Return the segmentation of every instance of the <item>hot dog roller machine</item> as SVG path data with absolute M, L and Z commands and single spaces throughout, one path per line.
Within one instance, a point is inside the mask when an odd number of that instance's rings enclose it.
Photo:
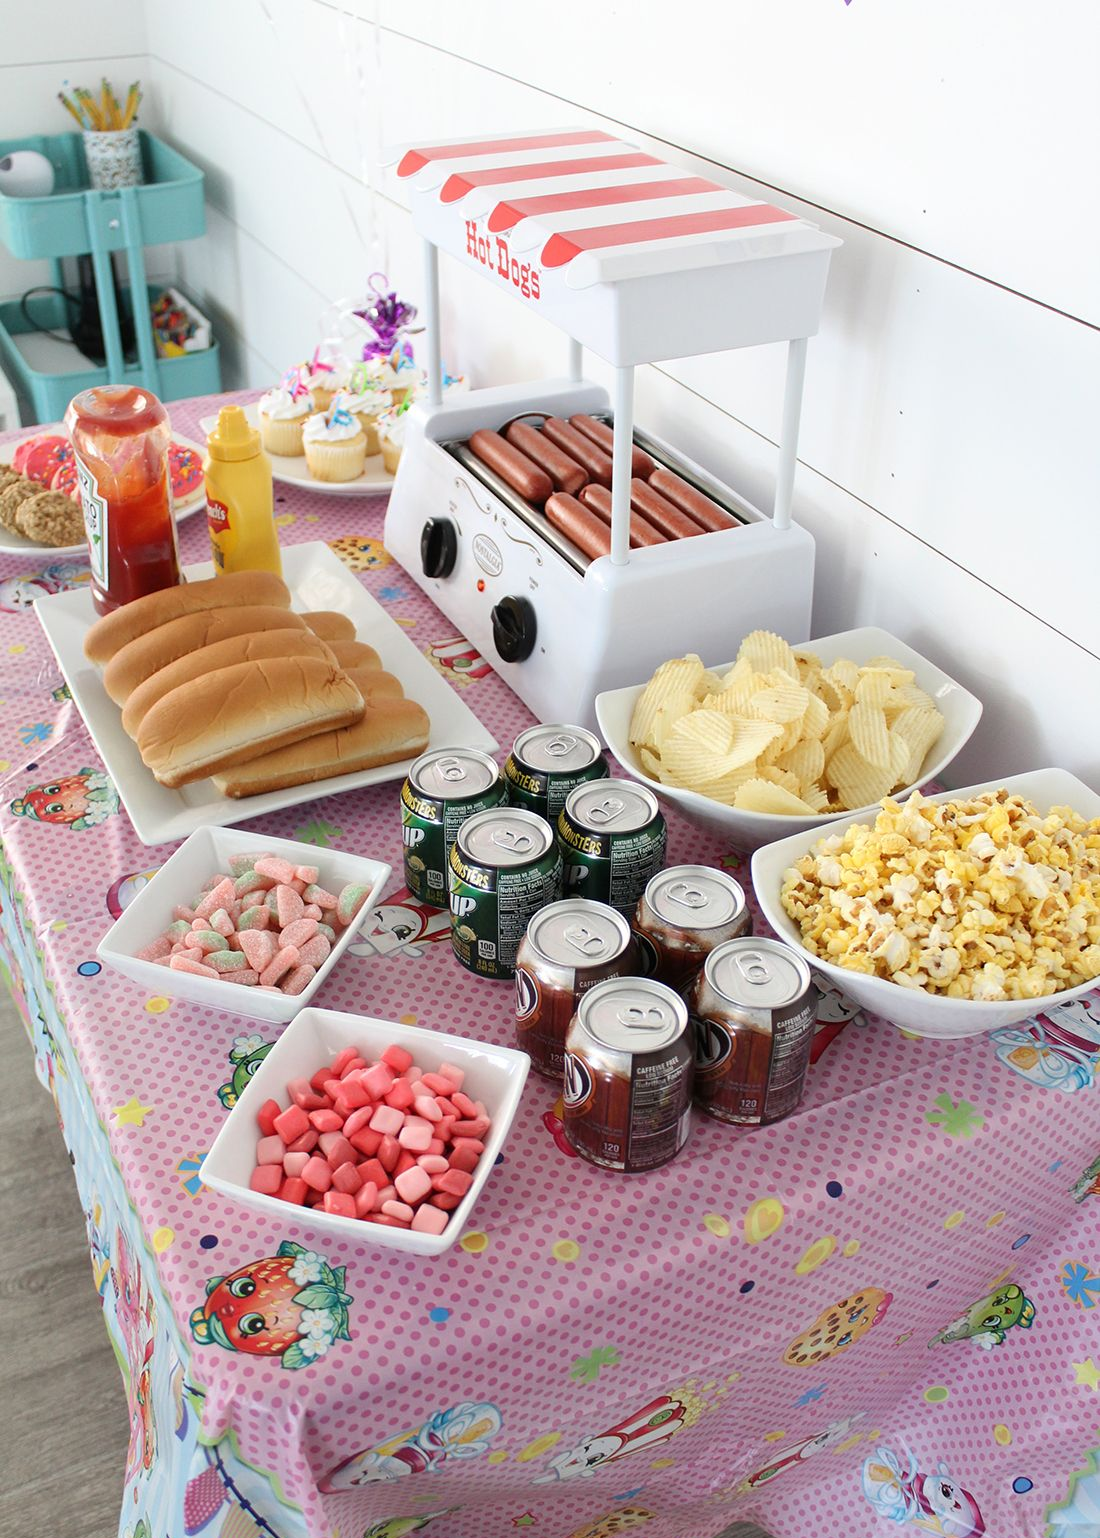
M 814 550 L 812 536 L 790 520 L 807 338 L 818 330 L 831 250 L 841 242 L 795 216 L 660 160 L 597 129 L 579 129 L 409 146 L 398 152 L 397 175 L 407 182 L 415 227 L 425 243 L 428 392 L 409 409 L 405 444 L 385 522 L 385 546 L 539 718 L 593 725 L 596 693 L 645 679 L 666 658 L 693 650 L 711 661 L 733 655 L 742 635 L 761 626 L 799 642 L 809 636 Z M 788 341 L 786 381 L 775 497 L 771 518 L 660 439 L 634 432 L 633 371 L 637 364 L 780 341 Z M 614 423 L 609 552 L 590 560 L 465 445 L 476 429 L 498 429 L 519 418 L 583 414 Z M 441 248 L 568 333 L 568 376 L 441 397 L 438 265 Z M 630 549 L 631 462 L 635 443 L 734 516 L 731 528 Z M 584 347 L 613 366 L 613 394 L 581 377 Z

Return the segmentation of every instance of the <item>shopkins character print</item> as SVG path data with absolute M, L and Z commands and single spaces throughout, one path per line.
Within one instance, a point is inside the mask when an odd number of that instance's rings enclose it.
M 928 1346 L 968 1339 L 986 1351 L 1004 1343 L 1008 1331 L 1017 1327 L 1026 1329 L 1031 1327 L 1035 1316 L 1035 1307 L 1016 1284 L 1007 1284 L 979 1300 L 965 1313 L 933 1337 Z
M 205 1303 L 191 1312 L 190 1323 L 193 1338 L 201 1345 L 215 1344 L 227 1350 L 281 1359 L 282 1367 L 293 1370 L 305 1367 L 324 1355 L 337 1340 L 350 1340 L 348 1310 L 353 1298 L 344 1291 L 345 1267 L 331 1267 L 322 1256 L 295 1243 L 284 1240 L 274 1256 L 253 1261 L 226 1275 L 208 1279 Z
M 329 542 L 330 547 L 339 558 L 354 572 L 382 569 L 391 562 L 392 558 L 380 541 L 364 536 L 349 535 L 334 539 Z
M 606 1431 L 586 1438 L 576 1446 L 550 1459 L 548 1469 L 533 1481 L 537 1484 L 565 1481 L 580 1477 L 591 1477 L 599 1468 L 634 1453 L 652 1449 L 666 1441 L 678 1431 L 684 1422 L 685 1405 L 678 1399 L 663 1395 Z
M 847 1350 L 884 1319 L 892 1299 L 892 1294 L 877 1287 L 868 1287 L 842 1300 L 824 1311 L 817 1320 L 793 1340 L 784 1352 L 783 1361 L 788 1365 L 801 1367 L 810 1366 Z
M 425 654 L 433 666 L 453 682 L 464 687 L 488 675 L 491 671 L 490 665 L 479 653 L 474 645 L 461 636 L 453 636 L 426 648 Z
M 106 905 L 112 919 L 117 920 L 128 905 L 148 883 L 160 867 L 154 867 L 147 870 L 126 875 L 115 881 L 107 892 Z
M 110 1271 L 110 1242 L 104 1223 L 104 1212 L 97 1195 L 93 1189 L 91 1207 L 85 1211 L 85 1220 L 94 1282 L 99 1295 L 102 1299 L 106 1294 Z
M 863 1494 L 878 1515 L 900 1524 L 913 1524 L 916 1528 L 943 1538 L 980 1538 L 987 1530 L 975 1497 L 955 1480 L 942 1459 L 930 1473 L 921 1472 L 915 1457 L 906 1449 L 901 1456 L 886 1447 L 878 1447 L 862 1466 L 861 1481 Z
M 432 1416 L 417 1429 L 402 1434 L 379 1446 L 354 1455 L 333 1468 L 321 1481 L 320 1488 L 324 1494 L 350 1490 L 372 1483 L 389 1482 L 412 1474 L 437 1470 L 448 1459 L 467 1460 L 483 1456 L 503 1426 L 499 1408 L 490 1403 L 469 1401 L 453 1406 Z
M 644 1508 L 633 1506 L 621 1506 L 593 1522 L 586 1524 L 581 1528 L 574 1531 L 569 1538 L 617 1538 L 617 1535 L 637 1527 L 651 1520 L 655 1514 Z
M 85 768 L 74 774 L 49 782 L 29 786 L 22 795 L 9 803 L 12 814 L 36 821 L 69 827 L 75 831 L 88 831 L 119 811 L 119 798 L 112 782 L 104 771 Z
M 1068 1093 L 1088 1088 L 1095 1082 L 1100 1064 L 1100 994 L 1095 993 L 1083 998 L 1055 1005 L 1020 1025 L 991 1032 L 998 1060 L 1030 1083 Z
M 549 1131 L 558 1150 L 568 1157 L 574 1158 L 578 1156 L 565 1136 L 563 1118 L 564 1104 L 563 1097 L 559 1096 L 551 1109 L 543 1113 L 542 1120 L 544 1127 Z
M 91 579 L 90 569 L 85 565 L 69 563 L 53 563 L 40 572 L 7 579 L 0 583 L 0 612 L 12 612 L 29 611 L 38 599 L 88 583 Z
M 811 1438 L 788 1444 L 767 1464 L 745 1477 L 737 1487 L 737 1494 L 748 1493 L 819 1453 L 834 1447 L 846 1440 L 853 1428 L 864 1417 L 861 1412 L 832 1423 L 822 1432 Z
M 349 953 L 361 957 L 404 957 L 419 960 L 428 944 L 450 938 L 449 912 L 429 907 L 418 902 L 406 888 L 402 887 L 373 910 L 355 940 L 348 947 Z
M 865 1022 L 859 1005 L 829 980 L 821 976 L 814 976 L 818 989 L 818 1002 L 814 1037 L 811 1049 L 811 1063 L 815 1063 L 852 1021 Z
M 416 1516 L 404 1517 L 390 1517 L 373 1524 L 364 1531 L 363 1538 L 407 1538 L 422 1531 L 438 1518 L 456 1513 L 461 1509 L 457 1507 L 451 1507 L 433 1512 L 425 1512 Z
M 1083 1172 L 1069 1189 L 1069 1193 L 1075 1202 L 1082 1202 L 1091 1196 L 1100 1196 L 1100 1156 L 1098 1156 Z
M 127 1394 L 130 1423 L 130 1436 L 125 1474 L 129 1481 L 140 1469 L 150 1469 L 156 1455 L 157 1439 L 152 1397 L 151 1364 L 155 1345 L 156 1307 L 145 1283 L 140 1263 L 132 1252 L 121 1228 L 116 1228 L 113 1263 L 110 1274 L 115 1306 L 115 1317 L 121 1336 L 127 1367 Z
M 237 1036 L 228 1055 L 233 1068 L 230 1080 L 218 1089 L 218 1098 L 226 1108 L 234 1106 L 260 1064 L 271 1050 L 273 1044 L 256 1034 Z

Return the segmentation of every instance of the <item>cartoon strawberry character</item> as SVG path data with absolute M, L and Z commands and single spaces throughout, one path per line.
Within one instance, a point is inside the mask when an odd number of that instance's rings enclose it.
M 25 790 L 23 795 L 9 803 L 12 815 L 26 817 L 36 821 L 68 826 L 77 831 L 86 831 L 101 823 L 119 810 L 119 799 L 112 781 L 103 771 L 85 768 L 72 775 L 62 777 L 52 783 L 32 785 Z
M 345 1267 L 330 1267 L 322 1256 L 290 1241 L 282 1242 L 275 1256 L 254 1261 L 225 1276 L 212 1277 L 207 1283 L 205 1304 L 191 1312 L 190 1321 L 193 1337 L 201 1344 L 217 1344 L 228 1350 L 281 1358 L 284 1368 L 300 1369 L 325 1353 L 337 1339 L 350 1340 L 347 1310 L 353 1299 L 344 1291 Z

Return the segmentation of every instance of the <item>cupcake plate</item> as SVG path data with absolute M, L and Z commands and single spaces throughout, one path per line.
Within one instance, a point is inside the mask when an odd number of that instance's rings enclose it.
M 346 482 L 326 482 L 313 477 L 305 456 L 280 456 L 268 452 L 273 478 L 282 483 L 303 488 L 323 494 L 344 497 L 358 497 L 389 493 L 396 479 L 387 471 L 381 454 L 368 457 L 364 472 L 354 480 Z M 200 428 L 207 436 L 214 428 L 217 421 L 216 414 L 200 419 Z M 247 419 L 254 426 L 258 426 L 258 405 L 251 403 L 244 407 Z

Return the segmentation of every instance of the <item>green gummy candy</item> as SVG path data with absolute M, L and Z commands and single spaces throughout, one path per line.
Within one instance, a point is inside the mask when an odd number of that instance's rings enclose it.
M 336 937 L 334 929 L 326 923 L 318 922 L 318 933 L 326 938 L 332 944 L 334 944 Z
M 227 938 L 213 930 L 193 931 L 195 938 L 195 943 L 200 944 L 206 953 L 227 951 L 230 947 Z
M 238 970 L 248 966 L 247 958 L 240 952 L 227 949 L 223 951 L 215 951 L 207 954 L 205 962 L 219 972 Z
M 361 908 L 370 892 L 369 886 L 350 883 L 343 887 L 338 897 L 337 914 L 341 924 L 348 925 Z
M 180 919 L 172 922 L 167 928 L 165 932 L 165 937 L 173 941 L 181 939 L 191 931 L 191 926 L 185 919 Z
M 266 916 L 268 911 L 265 905 L 256 905 L 243 911 L 239 919 L 237 927 L 241 930 L 266 927 Z

